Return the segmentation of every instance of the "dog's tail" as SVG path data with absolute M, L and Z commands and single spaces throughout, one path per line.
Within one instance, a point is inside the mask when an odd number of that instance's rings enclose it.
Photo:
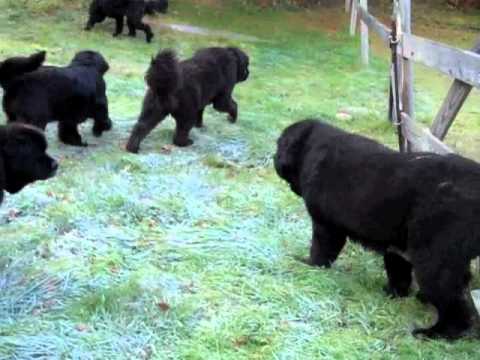
M 11 57 L 0 63 L 0 86 L 5 90 L 13 80 L 18 77 L 26 73 L 34 71 L 38 69 L 42 65 L 45 60 L 46 56 L 46 51 L 41 51 L 26 57 Z
M 145 78 L 147 84 L 155 96 L 165 103 L 182 85 L 182 77 L 180 65 L 175 52 L 171 49 L 167 49 L 159 52 L 151 61 L 150 67 L 147 71 Z

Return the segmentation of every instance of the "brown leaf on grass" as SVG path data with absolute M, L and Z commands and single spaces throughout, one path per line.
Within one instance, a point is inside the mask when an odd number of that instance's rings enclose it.
M 86 324 L 82 323 L 75 325 L 75 329 L 80 332 L 85 332 L 90 331 L 90 327 Z
M 8 213 L 8 217 L 7 215 L 8 221 L 10 221 L 16 218 L 23 213 L 22 212 L 22 211 L 18 209 L 12 208 Z
M 160 153 L 165 154 L 171 154 L 171 152 L 172 152 L 174 148 L 173 145 L 163 145 L 160 149 Z
M 234 346 L 239 347 L 244 346 L 248 344 L 249 340 L 248 336 L 241 336 L 233 341 Z
M 168 311 L 170 309 L 170 305 L 168 303 L 162 302 L 158 302 L 157 305 L 160 310 L 164 312 Z

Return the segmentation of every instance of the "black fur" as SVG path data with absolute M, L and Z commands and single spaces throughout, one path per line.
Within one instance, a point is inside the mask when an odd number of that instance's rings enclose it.
M 189 136 L 189 132 L 194 126 L 203 127 L 203 112 L 205 107 L 210 104 L 218 111 L 229 113 L 230 122 L 235 122 L 237 118 L 237 104 L 232 97 L 232 93 L 236 84 L 246 80 L 249 75 L 249 58 L 243 51 L 234 47 L 223 48 L 215 47 L 198 50 L 192 58 L 180 62 L 172 50 L 161 51 L 152 61 L 145 78 L 149 88 L 145 97 L 141 115 L 131 134 L 126 149 L 131 152 L 138 152 L 141 141 L 149 134 L 151 130 L 169 114 L 173 116 L 176 122 L 176 129 L 173 140 L 174 144 L 178 146 L 187 146 L 193 143 Z
M 24 186 L 38 180 L 45 180 L 55 175 L 56 171 L 58 167 L 58 163 L 46 153 L 47 145 L 46 139 L 40 130 L 28 125 L 20 124 L 11 124 L 6 126 L 0 126 L 0 204 L 3 199 L 4 191 L 11 193 L 15 193 L 21 190 Z
M 89 10 L 89 18 L 84 30 L 91 30 L 96 23 L 103 22 L 107 16 L 116 20 L 116 29 L 112 36 L 116 37 L 122 33 L 124 24 L 124 17 L 127 17 L 127 24 L 129 31 L 129 36 L 136 36 L 136 29 L 144 31 L 146 36 L 146 41 L 149 43 L 154 36 L 150 26 L 142 21 L 145 14 L 154 14 L 155 12 L 166 13 L 168 8 L 168 0 L 154 0 L 150 1 L 138 0 L 93 0 L 90 5 Z
M 7 115 L 8 122 L 18 121 L 34 125 L 42 129 L 51 121 L 59 121 L 59 137 L 64 143 L 79 146 L 86 146 L 78 132 L 77 125 L 89 118 L 94 118 L 93 134 L 97 136 L 110 129 L 112 125 L 108 113 L 108 101 L 106 95 L 106 86 L 103 76 L 109 68 L 108 64 L 100 53 L 92 51 L 81 51 L 76 54 L 70 64 L 66 67 L 44 66 L 39 67 L 42 53 L 37 54 L 24 58 L 10 58 L 0 64 L 0 83 L 4 89 L 3 108 Z M 36 66 L 38 70 L 27 72 L 25 70 L 33 70 Z
M 478 327 L 479 319 L 469 292 L 470 261 L 480 254 L 480 164 L 457 155 L 442 156 L 430 153 L 398 153 L 362 136 L 350 134 L 317 120 L 304 120 L 289 126 L 280 137 L 274 161 L 277 173 L 290 184 L 292 190 L 303 198 L 312 220 L 313 230 L 309 264 L 328 267 L 335 261 L 346 241 L 347 237 L 383 254 L 388 279 L 387 292 L 392 296 L 407 296 L 410 287 L 413 269 L 419 283 L 421 299 L 435 306 L 438 312 L 438 321 L 428 329 L 416 329 L 413 333 L 433 337 L 456 338 Z

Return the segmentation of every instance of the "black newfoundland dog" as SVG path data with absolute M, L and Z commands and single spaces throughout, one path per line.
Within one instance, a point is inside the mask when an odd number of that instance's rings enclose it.
M 41 66 L 45 58 L 45 52 L 40 52 L 27 57 L 12 57 L 0 63 L 0 85 L 4 88 L 3 106 L 8 122 L 21 122 L 34 125 L 44 130 L 48 122 L 58 121 L 59 135 L 60 140 L 67 144 L 79 146 L 86 146 L 78 131 L 77 126 L 88 118 L 94 118 L 93 135 L 98 136 L 110 129 L 112 124 L 108 114 L 108 103 L 106 95 L 106 86 L 103 76 L 110 67 L 101 54 L 93 51 L 81 51 L 76 54 L 69 65 L 65 67 Z
M 10 124 L 6 126 L 0 126 L 0 204 L 3 199 L 4 191 L 11 193 L 15 193 L 19 191 L 26 185 L 39 180 L 45 180 L 55 175 L 56 171 L 58 167 L 58 163 L 46 153 L 47 145 L 46 139 L 41 131 L 32 126 L 21 124 Z
M 455 338 L 478 329 L 479 318 L 469 292 L 470 261 L 480 255 L 480 165 L 457 155 L 442 156 L 430 153 L 398 153 L 362 136 L 350 134 L 317 120 L 304 120 L 289 126 L 280 136 L 274 161 L 277 174 L 290 184 L 292 191 L 303 198 L 312 220 L 313 228 L 312 242 L 308 264 L 329 267 L 336 259 L 345 244 L 347 237 L 383 254 L 388 283 L 385 289 L 392 296 L 408 296 L 413 270 L 419 283 L 421 299 L 434 305 L 438 312 L 438 321 L 430 328 L 413 330 L 415 334 L 431 337 Z
M 245 81 L 249 75 L 249 58 L 243 51 L 235 47 L 222 48 L 218 47 L 200 49 L 188 60 L 179 61 L 172 50 L 161 51 L 152 61 L 145 78 L 149 88 L 145 97 L 141 114 L 137 123 L 134 127 L 127 145 L 127 150 L 134 153 L 138 152 L 141 141 L 148 135 L 150 131 L 168 115 L 172 115 L 177 123 L 173 141 L 176 146 L 190 146 L 193 142 L 189 137 L 189 132 L 194 126 L 203 127 L 203 116 L 204 108 L 211 103 L 217 111 L 229 113 L 230 122 L 235 122 L 237 118 L 237 104 L 232 97 L 232 93 L 236 84 Z
M 155 12 L 166 13 L 168 8 L 168 0 L 155 0 L 151 1 L 137 0 L 93 0 L 90 5 L 89 10 L 89 18 L 84 30 L 91 30 L 96 23 L 103 22 L 107 16 L 116 20 L 116 29 L 112 36 L 116 37 L 122 33 L 124 24 L 124 17 L 127 17 L 127 24 L 129 31 L 129 36 L 135 37 L 137 29 L 145 32 L 147 42 L 151 42 L 151 40 L 154 36 L 150 26 L 142 21 L 145 14 L 154 14 Z

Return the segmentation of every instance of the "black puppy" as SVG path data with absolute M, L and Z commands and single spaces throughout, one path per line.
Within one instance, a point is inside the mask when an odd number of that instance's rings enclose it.
M 469 265 L 471 260 L 480 254 L 480 164 L 457 155 L 442 156 L 430 153 L 398 153 L 364 137 L 351 134 L 316 120 L 306 120 L 294 124 L 285 129 L 279 140 L 274 162 L 277 173 L 290 184 L 292 191 L 303 198 L 313 223 L 312 242 L 308 264 L 329 267 L 335 260 L 345 244 L 347 237 L 383 254 L 388 281 L 387 292 L 392 296 L 407 296 L 412 280 L 412 270 L 415 272 L 423 299 L 434 305 L 438 312 L 438 321 L 431 328 L 414 330 L 414 334 L 422 334 L 428 337 L 456 338 L 477 327 L 480 320 L 471 300 L 468 284 L 471 277 Z
M 55 175 L 58 165 L 58 163 L 46 153 L 47 145 L 46 139 L 40 130 L 28 125 L 20 124 L 11 124 L 6 126 L 0 126 L 0 204 L 3 199 L 3 192 L 15 193 L 19 191 L 28 184 L 38 180 L 45 180 Z
M 89 18 L 84 30 L 91 30 L 96 23 L 103 22 L 106 17 L 114 18 L 116 22 L 116 29 L 112 36 L 116 37 L 122 33 L 124 24 L 124 17 L 127 17 L 127 24 L 129 31 L 129 36 L 136 36 L 136 29 L 144 31 L 146 36 L 146 41 L 149 43 L 154 36 L 150 26 L 142 21 L 145 14 L 154 14 L 155 12 L 166 13 L 168 8 L 168 0 L 154 0 L 150 1 L 138 0 L 93 0 L 90 5 L 89 10 Z
M 200 49 L 189 60 L 179 61 L 172 50 L 161 51 L 152 61 L 145 78 L 149 88 L 145 97 L 141 115 L 131 134 L 126 149 L 131 152 L 138 152 L 141 141 L 148 135 L 150 131 L 168 115 L 172 115 L 177 123 L 173 141 L 176 146 L 188 146 L 194 142 L 189 138 L 189 133 L 193 126 L 203 127 L 203 112 L 205 107 L 211 103 L 216 110 L 229 114 L 231 123 L 237 120 L 237 104 L 232 98 L 232 93 L 236 84 L 246 80 L 249 75 L 249 57 L 241 50 L 234 47 L 221 48 L 217 47 Z
M 110 129 L 112 125 L 108 113 L 108 103 L 106 95 L 106 86 L 103 76 L 109 67 L 102 55 L 93 51 L 81 51 L 76 54 L 69 65 L 65 67 L 41 66 L 45 56 L 44 52 L 34 54 L 29 57 L 12 57 L 0 63 L 0 85 L 4 88 L 3 107 L 7 115 L 8 123 L 17 121 L 34 125 L 42 129 L 51 121 L 59 121 L 59 137 L 64 143 L 79 146 L 86 146 L 78 132 L 77 125 L 89 118 L 94 118 L 93 135 L 98 136 Z

